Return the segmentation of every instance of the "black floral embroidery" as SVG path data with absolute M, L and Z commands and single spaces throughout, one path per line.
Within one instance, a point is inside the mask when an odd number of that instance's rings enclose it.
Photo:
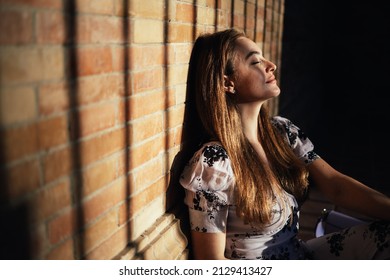
M 292 122 L 291 121 L 286 119 L 286 123 L 281 123 L 276 120 L 276 119 L 271 119 L 271 122 L 276 129 L 282 134 L 286 133 L 290 146 L 294 146 L 296 143 L 298 137 L 302 139 L 303 140 L 307 139 L 307 136 L 297 127 L 295 127 L 296 132 L 291 128 L 294 126 Z
M 312 255 L 310 251 L 308 251 L 306 247 L 302 246 L 302 242 L 297 239 L 292 239 L 290 245 L 277 247 L 272 250 L 261 255 L 256 257 L 256 259 L 267 260 L 279 260 L 300 259 L 306 259 L 304 260 L 312 259 Z
M 193 200 L 194 205 L 194 209 L 202 211 L 203 210 L 200 206 L 201 197 L 203 197 L 207 202 L 207 212 L 209 219 L 215 219 L 215 212 L 219 210 L 221 206 L 226 206 L 227 202 L 223 200 L 220 199 L 215 193 L 215 191 L 199 190 L 197 191 L 196 192 L 195 197 Z
M 277 255 L 273 255 L 271 259 L 283 260 L 287 260 L 290 259 L 290 253 L 287 247 L 280 247 L 280 249 Z
M 308 139 L 307 135 L 298 127 L 293 124 L 290 120 L 286 119 L 284 124 L 277 121 L 278 120 L 274 118 L 270 120 L 272 121 L 271 122 L 278 131 L 282 134 L 287 134 L 288 144 L 289 142 L 290 147 L 292 147 L 296 146 L 297 142 L 298 138 L 299 139 L 303 142 L 307 141 Z M 308 164 L 319 158 L 319 156 L 313 151 L 309 151 L 303 156 L 304 164 Z
M 306 135 L 301 129 L 297 128 L 298 136 L 300 139 L 305 140 L 307 139 L 307 136 Z
M 298 233 L 298 229 L 297 225 L 298 219 L 298 208 L 294 207 L 292 209 L 292 214 L 289 215 L 284 226 L 279 233 L 292 232 L 296 234 Z
M 345 236 L 340 234 L 336 234 L 327 238 L 327 241 L 330 245 L 330 252 L 335 255 L 338 256 L 340 256 L 340 251 L 344 250 L 343 249 L 343 242 L 345 238 Z
M 344 242 L 346 238 L 346 237 L 350 236 L 356 232 L 352 231 L 351 233 L 351 228 L 349 228 L 339 233 L 334 234 L 327 237 L 327 242 L 330 246 L 330 253 L 335 255 L 335 256 L 339 257 L 344 249 Z
M 236 247 L 236 242 L 237 240 L 236 239 L 232 239 L 232 243 L 230 247 L 231 251 L 231 258 L 234 259 L 246 259 L 246 258 L 245 254 L 240 254 L 236 251 L 237 245 Z
M 309 151 L 305 156 L 305 162 L 306 164 L 310 163 L 316 159 L 320 158 L 319 157 L 314 151 Z
M 390 234 L 390 225 L 389 223 L 377 221 L 378 222 L 375 222 L 371 223 L 368 229 L 373 237 L 373 239 L 376 244 L 378 250 L 381 251 L 384 249 L 389 247 L 389 244 L 388 237 Z
M 194 209 L 197 210 L 201 211 L 203 210 L 201 206 L 200 208 L 200 202 L 201 198 L 200 196 L 200 192 L 196 192 L 195 197 L 193 199 Z
M 218 145 L 208 145 L 210 146 L 206 146 L 203 151 L 204 157 L 204 162 L 208 164 L 209 167 L 213 166 L 215 162 L 221 161 L 222 160 L 223 161 L 228 158 L 226 151 L 220 146 Z
M 207 229 L 203 227 L 204 228 L 199 228 L 197 225 L 194 229 L 195 231 L 200 232 L 206 233 L 207 231 Z

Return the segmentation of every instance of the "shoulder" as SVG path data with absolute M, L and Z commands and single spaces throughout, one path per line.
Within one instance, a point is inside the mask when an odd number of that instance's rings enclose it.
M 229 161 L 229 159 L 228 155 L 226 151 L 220 142 L 214 141 L 210 142 L 208 142 L 204 144 L 196 151 L 191 159 L 186 166 L 190 166 L 195 164 L 200 163 L 211 168 L 211 167 L 220 165 Z
M 290 120 L 284 117 L 279 116 L 271 117 L 271 122 L 276 129 L 281 133 L 282 137 L 284 137 L 294 152 L 305 164 L 309 164 L 320 157 L 314 152 L 314 145 L 304 132 Z
M 291 146 L 295 146 L 298 139 L 302 140 L 303 141 L 307 140 L 307 137 L 305 133 L 297 126 L 290 120 L 284 117 L 280 116 L 275 116 L 271 118 L 271 122 L 276 129 L 282 134 L 286 136 Z
M 232 172 L 230 160 L 226 151 L 219 142 L 208 142 L 203 145 L 194 155 L 185 167 L 180 179 L 181 184 L 187 189 L 198 190 L 222 190 L 228 188 L 233 180 L 233 172 Z
M 293 131 L 299 130 L 299 129 L 292 121 L 287 118 L 280 116 L 275 116 L 271 118 L 271 124 L 281 132 L 286 133 Z
M 226 151 L 219 142 L 211 142 L 204 145 L 201 150 L 201 156 L 203 159 L 204 163 L 205 163 L 210 167 L 214 166 L 214 164 L 220 164 L 226 161 L 227 163 L 228 159 L 228 156 Z

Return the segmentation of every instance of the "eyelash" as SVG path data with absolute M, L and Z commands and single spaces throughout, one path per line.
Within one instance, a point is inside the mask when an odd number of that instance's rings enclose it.
M 257 61 L 250 63 L 253 65 L 258 64 L 263 62 L 261 61 Z

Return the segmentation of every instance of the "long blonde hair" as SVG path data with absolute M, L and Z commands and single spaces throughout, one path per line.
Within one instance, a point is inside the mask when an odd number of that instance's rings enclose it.
M 235 41 L 246 34 L 235 29 L 230 29 L 210 34 L 204 34 L 197 38 L 192 51 L 188 70 L 186 109 L 183 135 L 185 143 L 183 143 L 190 155 L 204 143 L 212 139 L 220 142 L 226 151 L 231 162 L 235 178 L 235 184 L 237 215 L 247 222 L 256 222 L 264 225 L 270 222 L 272 218 L 272 209 L 275 197 L 283 193 L 282 188 L 298 198 L 302 197 L 307 186 L 307 172 L 305 167 L 294 154 L 288 144 L 276 130 L 271 123 L 266 106 L 262 106 L 259 116 L 258 126 L 260 138 L 269 162 L 269 167 L 263 163 L 245 136 L 242 129 L 241 118 L 234 100 L 224 91 L 224 75 L 233 75 L 235 71 L 234 67 L 235 51 Z

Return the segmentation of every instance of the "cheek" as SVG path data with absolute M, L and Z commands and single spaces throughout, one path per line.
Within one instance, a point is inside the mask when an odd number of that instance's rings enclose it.
M 265 76 L 259 71 L 253 71 L 251 72 L 246 73 L 246 75 L 241 76 L 240 83 L 239 83 L 241 87 L 246 89 L 249 90 L 257 90 L 262 89 L 265 83 Z
M 256 67 L 251 66 L 245 67 L 241 66 L 241 67 L 236 68 L 236 73 L 235 80 L 236 88 L 239 92 L 240 89 L 245 91 L 252 90 L 258 90 L 262 88 L 266 81 L 265 74 L 263 70 L 260 66 Z

